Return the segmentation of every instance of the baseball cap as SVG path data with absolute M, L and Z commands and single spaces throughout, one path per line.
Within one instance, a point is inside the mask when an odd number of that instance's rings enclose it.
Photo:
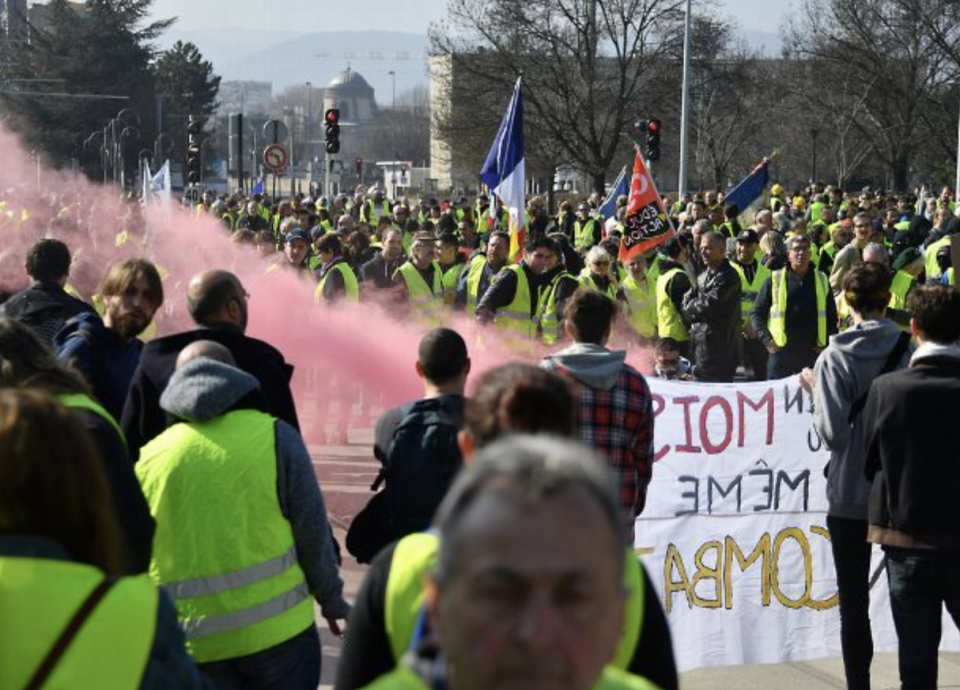
M 737 234 L 736 241 L 739 243 L 749 243 L 754 244 L 759 242 L 759 237 L 755 230 L 750 229 L 746 229 Z
M 292 230 L 285 235 L 284 242 L 288 244 L 297 239 L 299 239 L 309 245 L 311 241 L 308 232 L 300 228 Z

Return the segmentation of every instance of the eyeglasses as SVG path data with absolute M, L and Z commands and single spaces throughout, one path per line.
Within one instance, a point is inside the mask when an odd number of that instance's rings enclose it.
M 808 246 L 801 246 L 797 247 L 792 247 L 789 251 L 797 253 L 801 253 L 810 252 L 810 247 Z

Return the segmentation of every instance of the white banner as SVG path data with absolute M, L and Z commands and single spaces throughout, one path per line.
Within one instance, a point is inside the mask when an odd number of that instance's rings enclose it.
M 812 401 L 794 377 L 779 381 L 744 384 L 700 384 L 648 379 L 654 396 L 656 453 L 657 457 L 643 515 L 638 519 L 635 546 L 658 590 L 669 621 L 679 671 L 707 666 L 772 663 L 840 656 L 839 617 L 834 569 L 827 527 L 824 467 L 829 457 L 812 425 Z M 871 592 L 871 615 L 876 651 L 896 651 L 896 636 L 890 614 L 885 572 L 877 573 L 883 551 L 875 547 L 873 570 L 877 581 Z M 960 635 L 952 622 L 944 624 L 944 649 L 960 649 Z

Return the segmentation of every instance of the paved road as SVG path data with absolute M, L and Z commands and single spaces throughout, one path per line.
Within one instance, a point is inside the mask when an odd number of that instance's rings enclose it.
M 370 495 L 369 487 L 375 478 L 379 465 L 372 455 L 372 429 L 350 430 L 348 445 L 309 446 L 337 537 L 344 544 L 345 530 L 353 516 L 365 505 Z M 845 688 L 841 661 L 835 658 L 808 662 L 702 669 L 681 674 L 681 690 L 716 690 L 773 688 L 777 690 L 833 690 Z M 321 688 L 332 688 L 340 651 L 340 642 L 330 634 L 318 613 L 323 643 L 323 663 Z M 873 671 L 873 690 L 894 690 L 900 687 L 895 654 L 881 654 L 875 659 Z M 941 654 L 940 688 L 960 689 L 960 653 Z M 347 597 L 352 600 L 358 589 L 365 569 L 344 552 L 343 576 L 345 580 Z

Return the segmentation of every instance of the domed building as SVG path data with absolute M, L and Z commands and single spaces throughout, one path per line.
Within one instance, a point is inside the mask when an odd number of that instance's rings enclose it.
M 342 121 L 363 124 L 376 120 L 377 115 L 377 109 L 374 90 L 359 73 L 348 67 L 337 75 L 323 90 L 323 110 L 330 108 L 339 108 Z

